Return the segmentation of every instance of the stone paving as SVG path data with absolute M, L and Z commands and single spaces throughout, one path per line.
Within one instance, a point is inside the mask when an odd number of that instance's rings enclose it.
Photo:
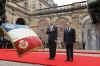
M 32 64 L 22 63 L 16 62 L 4 61 L 0 60 L 0 66 L 44 66 L 44 65 Z

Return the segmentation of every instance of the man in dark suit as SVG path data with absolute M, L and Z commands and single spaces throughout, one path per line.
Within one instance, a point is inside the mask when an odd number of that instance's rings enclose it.
M 71 23 L 66 23 L 66 26 L 64 30 L 64 41 L 66 48 L 66 54 L 67 56 L 66 61 L 73 61 L 73 45 L 75 42 L 75 29 L 71 27 Z
M 53 24 L 55 23 L 50 23 L 50 25 L 48 27 L 47 31 L 48 37 L 48 41 L 49 53 L 49 59 L 52 60 L 55 58 L 56 52 L 56 48 L 57 36 L 57 27 Z

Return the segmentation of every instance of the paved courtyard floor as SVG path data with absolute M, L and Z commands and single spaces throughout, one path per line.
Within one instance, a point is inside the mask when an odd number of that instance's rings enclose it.
M 44 65 L 32 64 L 22 63 L 16 62 L 4 61 L 0 60 L 0 66 L 44 66 Z

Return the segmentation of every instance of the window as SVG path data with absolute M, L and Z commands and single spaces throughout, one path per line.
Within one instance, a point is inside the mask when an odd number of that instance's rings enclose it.
M 24 7 L 27 8 L 28 8 L 28 0 L 24 0 Z

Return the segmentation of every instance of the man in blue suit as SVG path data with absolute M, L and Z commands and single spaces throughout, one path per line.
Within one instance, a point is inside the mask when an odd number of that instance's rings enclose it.
M 57 35 L 58 31 L 57 33 L 57 27 L 53 24 L 55 23 L 50 23 L 50 24 L 47 29 L 48 38 L 48 42 L 49 52 L 49 57 L 50 55 L 49 59 L 52 60 L 55 58 L 56 52 L 56 45 L 57 39 Z
M 66 48 L 66 54 L 67 56 L 66 61 L 73 61 L 73 45 L 75 42 L 75 29 L 71 27 L 71 23 L 66 23 L 66 27 L 64 29 L 64 41 Z

